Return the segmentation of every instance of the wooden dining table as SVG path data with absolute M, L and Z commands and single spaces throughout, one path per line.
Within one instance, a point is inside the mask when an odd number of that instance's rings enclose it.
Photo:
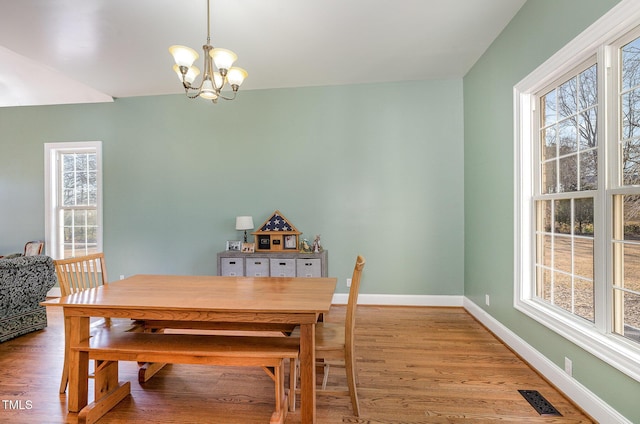
M 70 324 L 69 343 L 71 347 L 78 346 L 90 337 L 90 317 L 104 317 L 176 322 L 178 327 L 190 321 L 197 324 L 210 323 L 223 327 L 226 323 L 230 328 L 239 323 L 245 329 L 283 326 L 300 326 L 300 406 L 302 423 L 316 423 L 315 368 L 315 325 L 321 315 L 329 311 L 336 285 L 336 278 L 250 277 L 152 275 L 135 275 L 125 279 L 42 303 L 47 306 L 61 306 Z M 68 408 L 70 412 L 78 412 L 88 404 L 88 357 L 71 348 L 69 355 L 69 371 Z

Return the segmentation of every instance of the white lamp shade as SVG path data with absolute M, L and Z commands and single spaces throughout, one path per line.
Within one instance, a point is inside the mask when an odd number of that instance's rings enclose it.
M 188 68 L 191 67 L 195 60 L 197 60 L 199 57 L 198 53 L 194 50 L 188 47 L 178 45 L 174 45 L 169 47 L 169 51 L 172 55 L 175 61 L 178 66 L 184 66 Z
M 249 230 L 254 228 L 254 226 L 252 216 L 239 216 L 237 217 L 236 218 L 236 230 Z
M 229 50 L 221 48 L 214 48 L 209 53 L 213 60 L 217 69 L 221 69 L 229 70 L 233 64 L 237 59 L 237 55 L 233 52 Z
M 212 82 L 211 79 L 204 79 L 202 85 L 201 90 L 199 96 L 205 99 L 216 99 L 218 96 L 216 92 Z
M 248 75 L 247 71 L 241 68 L 237 67 L 233 67 L 228 70 L 227 79 L 230 85 L 235 85 L 240 86 Z
M 190 84 L 191 84 L 195 81 L 196 77 L 200 74 L 200 70 L 196 67 L 192 66 L 188 68 L 187 72 L 184 77 L 184 81 Z M 180 68 L 176 63 L 173 67 L 174 70 L 178 76 L 179 80 L 182 81 L 182 74 L 180 70 Z
M 222 76 L 219 72 L 213 72 L 213 79 L 214 83 L 217 88 L 222 88 L 223 84 L 224 84 L 224 80 Z

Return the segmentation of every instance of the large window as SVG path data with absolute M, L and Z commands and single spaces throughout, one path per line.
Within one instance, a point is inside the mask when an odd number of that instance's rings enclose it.
M 636 379 L 640 381 L 640 223 L 640 27 L 640 7 L 632 1 L 623 1 L 607 15 L 521 82 L 515 87 L 516 127 L 516 267 L 515 307 L 545 325 Z
M 69 258 L 102 251 L 101 190 L 101 144 L 96 142 L 77 143 L 45 143 L 46 191 L 46 230 L 48 253 L 55 258 Z

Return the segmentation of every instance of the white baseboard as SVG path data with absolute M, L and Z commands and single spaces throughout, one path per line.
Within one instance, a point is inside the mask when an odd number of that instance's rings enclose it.
M 473 316 L 484 325 L 508 346 L 513 350 L 595 420 L 602 424 L 633 424 L 601 399 L 576 380 L 568 375 L 558 366 L 543 355 L 469 299 L 464 297 L 464 308 Z
M 394 295 L 372 294 L 360 294 L 358 297 L 358 305 L 375 305 L 398 306 L 430 306 L 451 307 L 455 306 L 459 307 L 463 307 L 463 296 L 444 295 L 440 296 L 434 295 Z M 348 304 L 348 293 L 334 294 L 332 304 Z

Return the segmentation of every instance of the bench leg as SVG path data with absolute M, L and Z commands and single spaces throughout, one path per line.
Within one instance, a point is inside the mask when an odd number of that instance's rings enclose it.
M 93 424 L 103 416 L 130 393 L 130 382 L 118 382 L 118 361 L 96 361 L 95 380 L 95 400 L 80 411 L 78 415 L 78 424 Z
M 271 377 L 274 382 L 275 390 L 275 410 L 272 415 L 270 420 L 270 424 L 283 424 L 288 410 L 287 401 L 287 394 L 284 387 L 284 360 L 281 360 L 279 365 L 272 368 L 273 372 L 272 373 L 271 368 L 263 367 L 264 371 Z
M 139 362 L 138 381 L 139 384 L 142 384 L 146 382 L 150 379 L 166 365 L 165 363 L 151 363 Z M 164 333 L 164 329 L 160 329 L 146 328 L 144 321 L 136 321 L 128 331 L 133 332 L 158 333 Z
M 146 382 L 151 378 L 158 372 L 167 364 L 164 363 L 139 363 L 138 380 L 139 384 L 142 384 Z
M 288 407 L 287 402 L 287 394 L 284 389 L 284 360 L 282 360 L 278 366 L 273 368 L 273 381 L 275 386 L 276 396 L 276 409 L 271 416 L 271 420 L 268 424 L 284 424 L 284 421 L 287 416 Z

